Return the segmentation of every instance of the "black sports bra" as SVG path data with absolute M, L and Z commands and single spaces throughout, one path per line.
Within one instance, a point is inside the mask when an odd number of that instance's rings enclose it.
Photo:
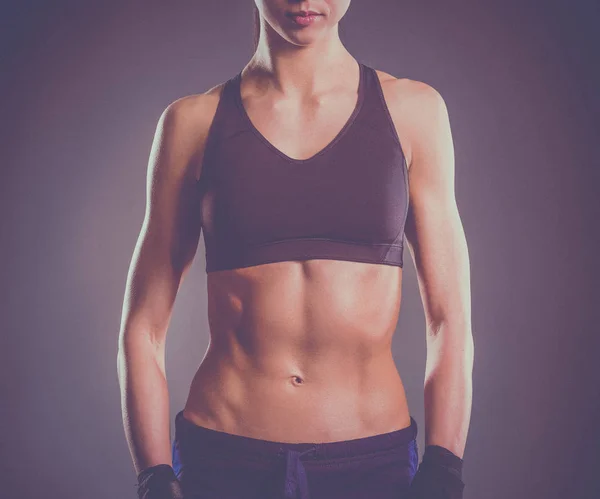
M 360 80 L 356 106 L 346 124 L 328 145 L 310 158 L 302 160 L 291 158 L 273 146 L 253 125 L 243 107 L 240 90 L 241 72 L 225 83 L 207 139 L 199 184 L 202 191 L 202 226 L 206 251 L 206 272 L 218 271 L 292 260 L 330 259 L 403 266 L 403 236 L 408 207 L 408 174 L 405 157 L 375 70 L 359 62 Z

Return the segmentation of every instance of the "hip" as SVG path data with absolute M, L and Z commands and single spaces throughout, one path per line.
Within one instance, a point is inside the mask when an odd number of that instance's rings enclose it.
M 212 430 L 195 424 L 184 417 L 183 410 L 175 418 L 175 439 L 173 443 L 173 466 L 187 495 L 194 498 L 251 499 L 257 498 L 308 497 L 312 499 L 359 498 L 366 497 L 388 499 L 401 497 L 408 489 L 418 467 L 417 424 L 411 416 L 409 426 L 394 431 L 356 439 L 323 443 L 315 442 L 290 443 L 258 439 Z

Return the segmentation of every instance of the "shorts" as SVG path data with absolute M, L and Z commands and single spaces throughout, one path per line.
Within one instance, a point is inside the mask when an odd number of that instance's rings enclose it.
M 418 468 L 417 425 L 412 416 L 410 426 L 391 432 L 352 440 L 321 443 L 286 443 L 262 440 L 223 432 L 199 426 L 183 417 L 182 410 L 175 417 L 175 436 L 172 447 L 173 467 L 181 483 L 186 499 L 400 499 L 405 496 Z

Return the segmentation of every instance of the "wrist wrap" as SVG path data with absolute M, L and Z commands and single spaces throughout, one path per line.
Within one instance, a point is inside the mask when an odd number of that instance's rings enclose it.
M 164 464 L 160 464 L 145 469 L 140 472 L 137 477 L 138 481 L 137 490 L 138 499 L 183 499 L 183 493 L 180 482 L 177 478 L 173 469 L 170 465 Z
M 428 445 L 425 450 L 422 461 L 411 484 L 409 494 L 409 499 L 462 499 L 465 485 L 462 481 L 462 472 L 463 460 L 444 447 L 433 445 Z

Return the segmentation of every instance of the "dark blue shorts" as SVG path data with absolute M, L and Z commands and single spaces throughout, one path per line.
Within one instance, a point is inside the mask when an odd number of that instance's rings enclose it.
M 183 417 L 182 410 L 175 417 L 175 437 L 172 448 L 174 469 L 181 482 L 186 499 L 401 499 L 406 493 L 418 467 L 417 424 L 411 416 L 411 426 L 391 432 L 353 440 L 322 443 L 285 443 L 256 439 L 209 429 L 195 424 Z

